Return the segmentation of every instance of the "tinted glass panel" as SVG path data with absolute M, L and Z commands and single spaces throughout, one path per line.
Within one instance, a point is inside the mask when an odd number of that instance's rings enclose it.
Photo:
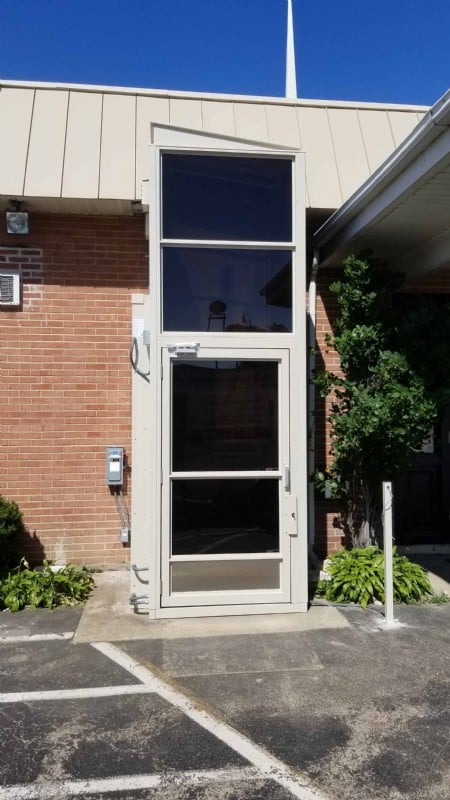
M 182 562 L 171 564 L 172 592 L 218 591 L 261 590 L 272 590 L 280 588 L 280 561 L 273 561 L 261 560 L 257 561 L 234 561 Z
M 168 247 L 163 249 L 163 329 L 167 331 L 256 332 L 292 332 L 292 260 L 290 251 L 281 251 Z
M 173 450 L 172 467 L 173 471 L 261 470 L 278 468 L 278 366 L 276 362 L 264 361 L 209 361 L 200 360 L 173 362 Z
M 165 154 L 163 158 L 163 238 L 271 241 L 292 241 L 292 161 L 285 159 L 177 154 Z
M 275 479 L 247 479 L 187 480 L 177 479 L 172 481 L 172 555 L 220 553 L 238 553 L 279 552 L 279 538 L 278 499 L 279 481 Z

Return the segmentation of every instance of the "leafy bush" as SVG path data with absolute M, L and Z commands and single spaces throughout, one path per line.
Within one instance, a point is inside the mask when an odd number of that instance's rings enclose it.
M 16 567 L 19 562 L 19 538 L 24 529 L 22 515 L 18 506 L 14 501 L 10 501 L 0 495 L 0 575 L 12 567 Z
M 93 586 L 94 581 L 90 572 L 85 568 L 80 568 L 73 565 L 68 565 L 57 571 L 53 571 L 49 563 L 45 562 L 42 571 L 31 570 L 23 560 L 20 565 L 0 582 L 0 609 L 8 609 L 14 612 L 29 606 L 36 608 L 52 608 L 63 605 L 76 605 L 86 600 Z
M 364 548 L 338 551 L 331 556 L 326 571 L 330 578 L 319 583 L 318 592 L 331 602 L 357 602 L 364 608 L 375 599 L 384 603 L 384 552 L 374 546 Z M 394 548 L 393 563 L 393 579 L 394 601 L 401 603 L 411 603 L 433 594 L 431 586 L 426 572 L 421 566 L 410 561 L 407 557 L 399 555 Z

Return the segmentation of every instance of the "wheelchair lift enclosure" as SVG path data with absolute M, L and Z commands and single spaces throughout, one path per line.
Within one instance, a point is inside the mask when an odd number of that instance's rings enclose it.
M 149 214 L 149 296 L 133 296 L 133 324 L 141 370 L 133 373 L 133 426 L 132 591 L 137 606 L 144 602 L 152 618 L 299 611 L 307 609 L 307 471 L 304 207 L 304 154 L 291 149 L 154 125 L 150 149 Z

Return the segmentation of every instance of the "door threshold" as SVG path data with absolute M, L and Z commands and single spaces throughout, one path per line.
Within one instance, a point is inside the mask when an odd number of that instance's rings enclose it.
M 308 602 L 291 604 L 292 603 L 267 604 L 253 605 L 193 606 L 153 609 L 149 610 L 149 615 L 150 619 L 172 619 L 225 616 L 240 616 L 270 614 L 303 613 L 308 611 Z

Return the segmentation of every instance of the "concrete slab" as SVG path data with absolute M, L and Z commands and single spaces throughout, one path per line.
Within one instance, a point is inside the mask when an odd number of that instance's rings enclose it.
M 0 771 L 3 786 L 35 782 L 52 782 L 65 779 L 99 779 L 116 776 L 191 770 L 214 769 L 235 766 L 246 766 L 247 762 L 229 748 L 168 703 L 153 695 L 55 702 L 20 703 L 2 708 Z
M 216 636 L 277 633 L 282 632 L 347 627 L 349 623 L 339 610 L 331 607 L 315 607 L 304 613 L 195 618 L 171 620 L 150 620 L 146 613 L 135 614 L 129 604 L 129 574 L 122 571 L 107 572 L 96 575 L 96 586 L 84 609 L 74 638 L 74 642 L 117 641 L 147 639 L 174 639 L 192 637 L 198 638 Z
M 95 650 L 87 645 L 75 647 L 69 642 L 47 641 L 40 642 L 0 645 L 0 684 L 2 692 L 15 692 L 80 688 L 130 684 L 137 683 L 130 674 Z
M 124 642 L 120 647 L 142 663 L 148 665 L 155 665 L 167 675 L 173 677 L 249 673 L 256 673 L 310 670 L 322 670 L 322 664 L 306 639 L 296 632 L 240 636 L 230 636 L 188 639 Z
M 75 643 L 99 641 L 116 641 L 129 635 L 132 639 L 146 638 L 149 620 L 147 614 L 135 614 L 129 604 L 130 584 L 129 571 L 118 570 L 95 574 L 95 588 L 84 607 L 74 639 Z

